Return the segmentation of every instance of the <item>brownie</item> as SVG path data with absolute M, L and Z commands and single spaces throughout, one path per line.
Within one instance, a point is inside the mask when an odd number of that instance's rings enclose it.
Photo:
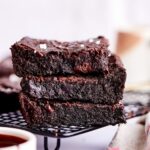
M 88 126 L 93 125 L 103 127 L 101 126 L 114 125 L 120 123 L 125 123 L 125 118 L 123 110 L 123 104 L 119 102 L 118 104 L 110 105 L 104 105 L 87 103 L 73 102 L 72 103 L 66 102 L 57 102 L 53 100 L 53 102 L 42 100 L 42 99 L 39 101 L 29 97 L 26 94 L 22 93 L 20 95 L 20 101 L 22 109 L 22 113 L 28 125 L 32 126 L 36 126 L 38 125 L 44 127 L 48 127 L 51 125 L 58 125 L 56 126 L 65 125 L 69 125 L 80 126 L 78 125 Z
M 8 112 L 12 111 L 16 111 L 16 110 L 20 109 L 20 106 L 18 98 L 21 87 L 20 89 L 20 80 L 16 75 L 12 74 L 9 76 L 1 77 L 0 80 L 0 113 Z
M 14 73 L 13 68 L 12 61 L 11 57 L 7 57 L 7 58 L 0 62 L 0 77 L 3 76 L 8 76 L 13 73 Z
M 59 75 L 85 74 L 98 74 L 96 73 L 103 75 L 108 73 L 108 56 L 110 52 L 106 49 L 108 49 L 108 42 L 104 37 L 100 36 L 96 38 L 83 41 L 67 42 L 63 42 L 52 40 L 42 40 L 34 39 L 27 37 L 25 37 L 18 42 L 11 46 L 13 64 L 15 73 L 19 76 L 24 77 L 26 75 L 40 76 Z
M 79 101 L 96 103 L 105 104 L 114 104 L 116 103 L 123 98 L 123 91 L 126 77 L 126 73 L 118 57 L 114 55 L 113 55 L 108 59 L 110 60 L 109 67 L 110 70 L 108 75 L 106 77 L 80 76 L 65 76 L 67 77 L 61 76 L 39 77 L 30 76 L 26 77 L 23 78 L 21 84 L 23 91 L 27 94 L 33 97 L 38 99 L 43 98 L 50 100 L 54 100 L 72 101 L 76 100 Z

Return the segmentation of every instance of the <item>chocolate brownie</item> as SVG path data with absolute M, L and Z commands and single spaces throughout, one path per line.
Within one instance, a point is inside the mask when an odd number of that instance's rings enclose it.
M 64 77 L 60 76 L 42 77 L 36 77 L 32 76 L 24 77 L 21 83 L 22 88 L 25 93 L 33 97 L 38 99 L 43 98 L 50 100 L 56 99 L 54 100 L 72 101 L 76 100 L 86 102 L 98 103 L 103 104 L 114 104 L 116 103 L 123 98 L 123 91 L 126 77 L 126 73 L 118 57 L 114 55 L 113 55 L 111 56 L 110 57 L 110 61 L 109 66 L 110 70 L 108 75 L 105 78 L 103 77 L 83 76 L 85 77 L 79 76 L 70 76 Z
M 8 112 L 12 111 L 16 111 L 16 110 L 20 109 L 20 106 L 18 98 L 21 87 L 20 89 L 20 83 L 19 85 L 20 81 L 19 79 L 16 75 L 12 74 L 10 76 L 2 77 L 0 79 L 0 100 L 1 98 L 0 103 L 0 113 Z
M 23 77 L 26 75 L 40 76 L 59 75 L 82 74 L 107 74 L 108 72 L 108 57 L 109 53 L 108 48 L 108 42 L 104 37 L 100 36 L 99 37 L 92 39 L 84 41 L 66 42 L 62 42 L 51 40 L 52 41 L 34 39 L 27 37 L 25 37 L 11 47 L 13 64 L 15 72 L 18 76 Z
M 13 69 L 12 61 L 11 57 L 7 57 L 7 58 L 0 62 L 0 77 L 3 76 L 8 76 L 14 72 Z
M 67 102 L 63 102 L 65 103 L 53 101 L 54 102 L 46 101 L 42 99 L 39 101 L 29 97 L 26 94 L 22 93 L 20 95 L 20 101 L 23 115 L 28 124 L 32 126 L 36 126 L 39 125 L 43 127 L 47 127 L 51 125 L 55 125 L 59 126 L 60 125 L 77 125 L 77 126 L 81 125 L 85 126 L 94 125 L 103 126 L 110 125 L 114 125 L 120 123 L 125 123 L 125 118 L 123 110 L 123 105 L 119 102 L 118 104 L 110 105 L 104 105 L 87 103 L 73 102 L 71 103 Z

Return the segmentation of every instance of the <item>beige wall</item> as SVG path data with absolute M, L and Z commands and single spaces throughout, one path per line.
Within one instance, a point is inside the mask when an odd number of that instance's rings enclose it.
M 115 40 L 115 31 L 119 28 L 127 25 L 139 23 L 150 23 L 150 8 L 150 0 L 87 0 L 0 0 L 0 52 L 0 58 L 5 55 L 9 53 L 8 49 L 11 44 L 23 36 L 27 35 L 35 37 L 47 38 L 51 39 L 51 38 L 68 40 L 81 39 L 92 37 L 96 36 L 100 34 L 106 35 L 110 40 L 111 46 L 111 50 L 114 50 Z

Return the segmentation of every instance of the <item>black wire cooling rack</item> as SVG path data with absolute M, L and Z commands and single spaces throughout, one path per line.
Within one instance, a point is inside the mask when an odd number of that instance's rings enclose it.
M 0 126 L 3 127 L 8 127 L 21 129 L 29 131 L 38 135 L 40 135 L 44 136 L 44 150 L 48 150 L 48 137 L 58 138 L 57 139 L 57 141 L 55 150 L 59 150 L 61 141 L 60 139 L 63 138 L 71 137 L 77 135 L 85 133 L 99 128 L 100 127 L 96 127 L 88 126 L 90 127 L 76 126 L 67 126 L 63 125 L 58 127 L 59 126 L 50 126 L 49 128 L 39 127 L 33 127 L 31 128 L 27 126 L 27 124 L 23 118 L 23 117 L 20 111 L 18 111 L 14 112 L 4 113 L 0 114 Z
M 0 114 L 0 126 L 10 127 L 15 128 L 23 129 L 39 135 L 48 136 L 46 137 L 61 138 L 65 138 L 81 134 L 86 132 L 91 131 L 99 127 L 95 127 L 89 126 L 90 127 L 76 126 L 67 126 L 63 125 L 58 127 L 59 126 L 49 126 L 49 128 L 41 127 L 33 127 L 31 128 L 27 126 L 27 124 L 23 118 L 23 117 L 20 112 L 21 111 L 16 111 L 18 112 L 12 112 Z
M 22 129 L 29 131 L 36 134 L 44 136 L 44 149 L 47 150 L 48 150 L 48 138 L 46 137 L 52 137 L 57 139 L 56 147 L 55 150 L 59 150 L 61 142 L 60 138 L 65 138 L 74 136 L 78 135 L 101 128 L 102 127 L 92 126 L 87 127 L 79 126 L 67 126 L 63 125 L 58 127 L 59 126 L 51 126 L 48 128 L 41 127 L 37 127 L 31 128 L 27 126 L 27 124 L 23 118 L 23 117 L 20 112 L 21 111 L 15 111 L 17 112 L 12 112 L 0 114 L 0 126 L 3 127 L 8 127 Z M 136 104 L 138 105 L 131 105 L 125 106 L 125 114 L 127 119 L 129 119 L 147 113 L 150 109 L 149 107 L 143 106 Z

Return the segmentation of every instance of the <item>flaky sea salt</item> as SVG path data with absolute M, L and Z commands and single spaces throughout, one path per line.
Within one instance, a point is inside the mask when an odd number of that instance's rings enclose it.
M 100 40 L 97 40 L 96 43 L 97 45 L 100 44 Z
M 83 44 L 81 44 L 80 47 L 83 48 L 86 46 Z
M 45 44 L 40 44 L 40 48 L 46 50 L 47 49 L 47 45 Z
M 89 41 L 91 44 L 94 40 L 93 39 L 89 39 Z

